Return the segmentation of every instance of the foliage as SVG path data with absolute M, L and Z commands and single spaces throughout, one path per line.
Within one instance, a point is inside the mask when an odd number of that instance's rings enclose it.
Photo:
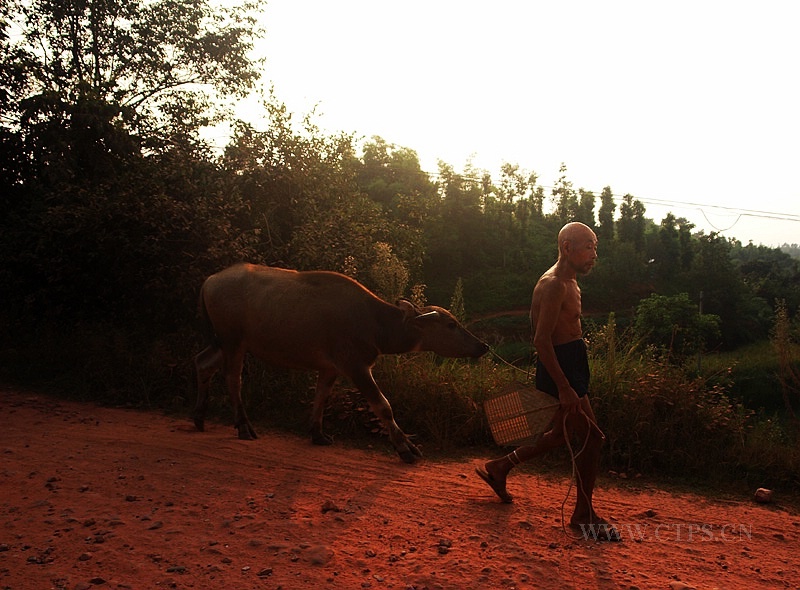
M 179 135 L 194 132 L 214 119 L 211 97 L 246 94 L 256 83 L 259 63 L 248 58 L 253 36 L 259 33 L 248 7 L 226 9 L 212 8 L 206 1 L 180 0 L 145 2 L 134 0 L 91 0 L 86 2 L 10 1 L 3 30 L 13 21 L 22 33 L 6 40 L 0 69 L 14 73 L 5 79 L 6 89 L 0 126 L 8 146 L 22 151 L 4 177 L 14 185 L 35 177 L 45 184 L 73 181 L 80 177 L 99 179 L 119 171 L 125 159 L 137 153 L 168 150 Z
M 247 217 L 242 220 L 247 230 L 261 235 L 257 260 L 273 264 L 303 269 L 315 268 L 342 269 L 347 259 L 358 277 L 371 266 L 375 250 L 373 246 L 376 241 L 385 241 L 386 225 L 376 205 L 358 190 L 355 182 L 353 137 L 344 134 L 329 136 L 323 135 L 311 117 L 307 116 L 297 122 L 272 93 L 262 103 L 269 126 L 263 132 L 241 122 L 235 126 L 233 136 L 222 159 L 222 166 L 236 181 L 247 208 Z
M 739 465 L 738 472 L 744 472 L 744 476 L 749 483 L 762 487 L 777 487 L 796 490 L 800 487 L 800 480 L 797 475 L 800 471 L 800 446 L 796 429 L 792 430 L 786 428 L 783 421 L 776 415 L 759 414 L 756 420 L 754 420 L 737 461 Z
M 598 225 L 596 232 L 599 242 L 607 244 L 613 242 L 615 236 L 614 227 L 614 219 L 616 208 L 616 204 L 614 203 L 613 194 L 610 186 L 605 186 L 600 196 L 601 204 L 598 213 Z
M 391 302 L 396 302 L 405 292 L 409 277 L 408 270 L 401 260 L 393 253 L 390 245 L 379 241 L 375 246 L 375 261 L 370 270 L 372 281 L 376 286 L 376 294 Z
M 779 249 L 794 259 L 800 259 L 800 245 L 795 243 L 791 244 L 786 243 L 781 245 Z
M 720 334 L 719 327 L 720 320 L 718 316 L 698 313 L 697 306 L 690 301 L 686 293 L 673 296 L 652 295 L 641 301 L 637 308 L 634 326 L 637 336 L 645 343 L 656 347 L 665 359 L 680 363 L 688 357 L 704 351 L 709 343 L 714 343 Z
M 581 279 L 584 307 L 591 305 L 593 310 L 616 311 L 628 309 L 635 306 L 640 299 L 651 294 L 655 288 L 651 280 L 650 271 L 643 254 L 636 251 L 633 243 L 615 241 L 609 244 L 599 243 L 598 248 L 598 259 L 596 267 L 591 274 Z
M 422 279 L 422 269 L 424 257 L 424 245 L 422 239 L 423 228 L 437 197 L 437 189 L 427 173 L 421 170 L 417 154 L 412 150 L 389 144 L 379 137 L 374 137 L 363 146 L 362 157 L 354 162 L 359 190 L 363 191 L 380 209 L 382 216 L 387 219 L 387 241 L 392 244 L 393 250 L 407 265 L 410 277 L 418 281 Z
M 375 376 L 391 403 L 396 417 L 405 431 L 416 435 L 421 442 L 452 450 L 468 445 L 486 444 L 490 437 L 482 406 L 483 401 L 492 395 L 506 370 L 499 368 L 486 357 L 474 362 L 454 359 L 442 360 L 429 353 L 416 354 L 382 358 L 376 367 Z
M 765 302 L 771 307 L 779 300 L 783 300 L 788 313 L 800 309 L 800 261 L 779 249 L 750 244 L 743 246 L 738 242 L 732 242 L 731 257 L 740 274 L 741 280 L 753 293 L 757 297 Z
M 631 244 L 636 252 L 642 252 L 645 242 L 646 220 L 644 216 L 645 210 L 644 205 L 630 194 L 626 194 L 623 198 L 620 208 L 620 218 L 617 223 L 617 233 L 618 237 L 621 242 Z
M 612 316 L 607 324 L 591 334 L 592 389 L 595 393 L 594 409 L 607 437 L 604 460 L 611 469 L 632 473 L 657 473 L 682 477 L 701 477 L 705 479 L 758 478 L 757 482 L 783 483 L 794 487 L 800 484 L 795 475 L 800 459 L 796 443 L 797 432 L 785 429 L 773 418 L 758 415 L 728 395 L 729 382 L 723 379 L 694 377 L 682 368 L 666 364 L 653 357 L 630 330 L 618 333 Z M 758 448 L 767 452 L 768 461 L 759 456 Z
M 686 278 L 694 288 L 698 296 L 702 298 L 704 312 L 718 315 L 721 321 L 720 325 L 723 347 L 732 348 L 766 337 L 771 317 L 770 303 L 759 297 L 752 287 L 743 281 L 736 266 L 732 253 L 735 243 L 716 234 L 705 235 L 699 234 L 694 243 L 695 251 L 691 266 Z
M 800 420 L 796 410 L 800 405 L 800 369 L 794 359 L 794 344 L 790 335 L 790 323 L 785 301 L 778 301 L 777 310 L 773 332 L 773 337 L 772 341 L 776 351 L 779 363 L 779 378 L 786 412 L 796 427 L 800 427 Z
M 3 79 L 5 100 L 0 104 L 0 150 L 16 154 L 4 162 L 0 184 L 0 280 L 12 304 L 8 314 L 13 326 L 69 329 L 73 322 L 101 324 L 114 319 L 124 327 L 168 329 L 190 317 L 197 286 L 208 271 L 250 252 L 251 240 L 235 226 L 242 210 L 231 177 L 219 173 L 206 146 L 198 138 L 200 127 L 211 120 L 205 105 L 210 101 L 204 85 L 224 94 L 245 92 L 255 81 L 258 64 L 247 58 L 254 22 L 243 9 L 214 11 L 204 2 L 168 2 L 102 1 L 57 3 L 42 0 L 10 3 L 1 25 L 5 31 L 13 21 L 22 34 L 4 40 L 3 67 L 15 75 Z
M 456 283 L 456 285 L 450 302 L 449 309 L 451 312 L 459 321 L 464 322 L 466 321 L 466 315 L 463 291 L 463 283 L 460 277 Z

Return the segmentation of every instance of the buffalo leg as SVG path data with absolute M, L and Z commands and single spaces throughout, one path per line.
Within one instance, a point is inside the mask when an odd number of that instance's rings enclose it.
M 395 422 L 390 404 L 376 383 L 369 368 L 359 369 L 349 375 L 356 387 L 360 390 L 368 402 L 372 411 L 379 419 L 388 432 L 390 441 L 393 445 L 402 459 L 407 463 L 414 463 L 417 457 L 421 457 L 422 453 L 411 441 Z
M 207 410 L 210 383 L 213 377 L 223 364 L 223 357 L 221 349 L 216 346 L 211 345 L 196 355 L 194 360 L 195 364 L 197 381 L 197 398 L 193 418 L 196 428 L 200 431 L 204 431 L 204 422 Z
M 310 427 L 312 442 L 317 445 L 329 445 L 333 443 L 332 438 L 326 435 L 322 431 L 322 424 L 324 411 L 333 387 L 339 374 L 334 370 L 320 370 L 318 374 Z
M 246 440 L 252 440 L 258 437 L 247 416 L 241 397 L 242 373 L 244 361 L 244 353 L 238 351 L 230 355 L 226 355 L 225 362 L 225 371 L 226 383 L 234 414 L 234 424 L 237 430 L 239 439 Z

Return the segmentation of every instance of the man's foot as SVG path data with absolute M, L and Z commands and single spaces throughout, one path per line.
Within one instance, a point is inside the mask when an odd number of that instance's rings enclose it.
M 570 528 L 580 534 L 586 540 L 618 542 L 622 540 L 619 533 L 609 522 L 602 518 L 596 517 L 589 523 L 570 522 Z
M 489 485 L 498 497 L 500 498 L 503 503 L 513 503 L 513 498 L 506 490 L 505 482 L 497 480 L 483 468 L 476 467 L 475 471 L 480 478 Z

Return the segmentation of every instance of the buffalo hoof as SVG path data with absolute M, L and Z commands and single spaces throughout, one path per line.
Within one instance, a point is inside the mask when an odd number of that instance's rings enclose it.
M 258 437 L 253 428 L 248 425 L 237 427 L 238 435 L 239 440 L 254 440 L 258 438 Z
M 406 463 L 411 464 L 415 463 L 417 459 L 423 456 L 420 450 L 415 446 L 409 443 L 406 447 L 402 449 L 398 449 L 398 453 L 403 461 Z
M 312 433 L 312 442 L 314 445 L 325 446 L 329 446 L 333 444 L 333 438 L 327 435 L 320 433 Z
M 408 464 L 414 464 L 417 458 L 414 454 L 409 451 L 397 451 L 403 461 Z
M 204 420 L 199 418 L 194 418 L 194 424 L 196 428 L 199 432 L 204 432 Z

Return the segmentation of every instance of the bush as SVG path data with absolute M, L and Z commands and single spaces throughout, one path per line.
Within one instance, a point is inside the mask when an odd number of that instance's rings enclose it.
M 671 358 L 674 362 L 681 363 L 687 358 L 703 351 L 707 345 L 716 341 L 720 335 L 720 318 L 714 315 L 698 313 L 698 308 L 690 301 L 686 292 L 673 296 L 664 296 L 655 294 L 641 301 L 637 308 L 634 327 L 639 338 L 657 348 L 665 358 Z
M 718 373 L 707 378 L 691 376 L 687 371 L 662 361 L 628 330 L 618 336 L 612 315 L 608 324 L 591 334 L 592 387 L 595 394 L 595 409 L 599 423 L 607 437 L 603 460 L 609 468 L 623 471 L 720 480 L 742 479 L 756 476 L 770 480 L 796 486 L 800 484 L 796 477 L 798 463 L 797 434 L 778 420 L 756 412 L 730 397 L 730 370 L 721 378 Z
M 376 366 L 375 373 L 376 379 L 392 405 L 397 421 L 405 432 L 415 434 L 420 442 L 433 444 L 437 448 L 451 450 L 470 445 L 485 445 L 492 440 L 482 407 L 483 401 L 493 395 L 509 378 L 507 369 L 500 367 L 487 357 L 474 361 L 438 358 L 431 353 L 418 353 L 409 355 L 382 357 Z

